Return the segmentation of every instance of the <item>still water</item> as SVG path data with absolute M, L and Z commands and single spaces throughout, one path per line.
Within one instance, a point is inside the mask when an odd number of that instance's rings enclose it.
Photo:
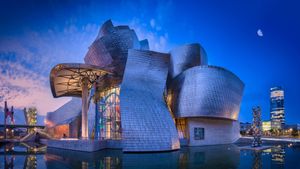
M 241 150 L 238 145 L 226 145 L 199 147 L 185 147 L 178 151 L 159 153 L 146 153 L 134 154 L 128 153 L 124 154 L 119 150 L 104 150 L 93 153 L 87 153 L 47 148 L 46 146 L 35 144 L 10 144 L 2 145 L 0 151 L 0 169 L 36 169 L 34 168 L 43 169 L 118 169 L 122 168 L 127 169 L 174 169 L 236 169 L 300 169 L 300 145 L 284 144 L 286 145 L 273 145 L 273 148 L 265 150 L 261 152 L 257 152 L 250 150 Z

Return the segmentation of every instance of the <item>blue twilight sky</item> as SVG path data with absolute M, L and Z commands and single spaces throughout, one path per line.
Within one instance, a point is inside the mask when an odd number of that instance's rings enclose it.
M 246 85 L 240 113 L 240 121 L 251 121 L 251 108 L 256 105 L 261 105 L 264 120 L 269 119 L 269 88 L 278 85 L 285 89 L 285 97 L 286 119 L 287 123 L 300 123 L 299 99 L 300 93 L 300 9 L 300 1 L 253 0 L 243 1 L 239 0 L 233 1 L 214 0 L 206 1 L 147 1 L 143 0 L 139 1 L 53 1 L 26 1 L 2 0 L 0 4 L 0 105 L 5 100 L 19 108 L 26 106 L 37 106 L 40 114 L 44 115 L 49 111 L 53 111 L 66 102 L 69 98 L 54 99 L 51 94 L 49 84 L 49 72 L 55 64 L 63 62 L 83 62 L 83 57 L 96 36 L 102 23 L 108 19 L 112 19 L 114 25 L 125 24 L 136 30 L 139 39 L 148 38 L 151 49 L 163 52 L 167 52 L 174 47 L 182 44 L 198 42 L 205 48 L 208 55 L 209 64 L 224 67 L 235 73 Z

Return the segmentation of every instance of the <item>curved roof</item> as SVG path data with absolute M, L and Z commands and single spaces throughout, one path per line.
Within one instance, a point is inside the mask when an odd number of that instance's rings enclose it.
M 134 30 L 127 26 L 114 26 L 110 19 L 103 24 L 95 41 L 91 45 L 84 59 L 85 63 L 102 67 L 106 70 L 115 72 L 116 74 L 121 75 L 120 78 L 122 78 L 126 63 L 128 51 L 128 49 L 138 49 L 149 50 L 149 45 L 147 39 L 140 41 L 139 40 Z
M 100 67 L 92 65 L 76 63 L 62 63 L 64 64 L 59 64 L 52 68 L 50 75 L 50 84 L 52 93 L 54 98 L 65 96 L 73 96 L 80 97 L 81 95 L 82 90 L 81 85 L 81 81 L 84 77 L 88 78 L 88 79 L 90 83 L 89 88 L 91 87 L 92 83 L 96 81 L 98 77 L 100 78 L 105 75 L 108 74 L 113 74 L 109 72 L 104 70 Z
M 170 57 L 169 74 L 170 78 L 174 78 L 181 73 L 186 70 L 195 66 L 206 65 L 207 65 L 207 58 L 206 53 L 204 49 L 201 45 L 197 43 L 192 43 L 194 44 L 189 44 L 180 46 L 170 51 Z
M 168 93 L 168 102 L 176 118 L 177 117 L 202 117 L 221 118 L 233 120 L 237 120 L 239 115 L 240 105 L 243 93 L 244 87 L 244 83 L 235 75 L 231 72 L 221 67 L 204 65 L 205 66 L 197 66 L 186 70 L 176 77 L 170 87 Z

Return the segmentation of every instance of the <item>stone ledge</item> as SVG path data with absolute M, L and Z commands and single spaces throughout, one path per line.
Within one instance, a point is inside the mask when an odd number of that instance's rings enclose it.
M 109 148 L 116 149 L 122 149 L 122 144 L 121 140 L 111 140 L 113 141 L 107 140 L 64 140 L 43 140 L 44 144 L 47 144 L 48 147 L 55 148 L 71 150 L 77 151 L 92 152 L 100 150 Z
M 244 147 L 239 147 L 240 149 L 249 150 L 260 151 L 272 148 L 274 146 L 262 146 L 258 147 L 246 146 L 242 146 Z

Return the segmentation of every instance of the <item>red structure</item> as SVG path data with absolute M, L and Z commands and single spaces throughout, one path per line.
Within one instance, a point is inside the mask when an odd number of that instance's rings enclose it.
M 7 101 L 5 101 L 4 112 L 4 139 L 6 139 L 7 135 L 6 130 L 8 129 L 6 128 L 7 122 L 7 118 L 10 117 L 10 124 L 14 124 L 14 114 L 13 107 L 12 105 L 10 112 L 7 105 Z

